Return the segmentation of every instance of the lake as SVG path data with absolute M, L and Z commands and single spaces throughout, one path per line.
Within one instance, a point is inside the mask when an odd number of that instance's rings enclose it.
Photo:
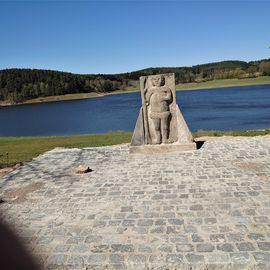
M 23 105 L 0 107 L 0 136 L 26 136 L 49 135 L 72 135 L 96 133 L 105 133 L 111 131 L 133 131 L 141 104 L 140 93 L 136 93 L 120 94 L 88 99 Z M 203 130 L 246 130 L 270 128 L 270 85 L 262 85 L 260 86 L 236 87 L 201 90 L 177 91 L 177 102 L 189 126 L 192 131 Z

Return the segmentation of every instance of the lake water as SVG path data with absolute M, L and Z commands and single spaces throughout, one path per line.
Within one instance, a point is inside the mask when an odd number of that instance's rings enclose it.
M 133 131 L 136 121 L 141 103 L 140 98 L 140 93 L 135 93 L 114 95 L 103 97 L 89 99 L 69 101 L 34 104 L 4 107 L 0 107 L 0 136 L 24 136 L 47 135 L 72 135 L 96 133 L 105 133 L 111 131 Z M 184 116 L 191 130 L 194 131 L 201 129 L 206 130 L 246 130 L 270 128 L 270 85 L 242 87 L 223 88 L 206 90 L 182 91 L 177 91 L 177 101 Z

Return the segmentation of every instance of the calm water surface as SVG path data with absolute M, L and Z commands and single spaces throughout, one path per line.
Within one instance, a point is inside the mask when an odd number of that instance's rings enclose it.
M 0 107 L 0 136 L 24 136 L 47 135 L 70 135 L 96 133 L 105 133 L 111 131 L 133 131 L 138 114 L 141 102 L 139 93 L 129 93 L 89 99 L 69 101 L 34 104 L 5 107 Z M 206 130 L 245 130 L 270 128 L 270 84 L 265 86 L 239 87 L 212 89 L 208 90 L 182 91 L 177 91 L 177 101 L 184 116 L 191 130 L 194 131 L 201 129 Z

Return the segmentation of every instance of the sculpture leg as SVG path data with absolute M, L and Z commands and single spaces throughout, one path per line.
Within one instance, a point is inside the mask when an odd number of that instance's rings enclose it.
M 160 144 L 161 142 L 161 131 L 160 133 L 161 120 L 157 118 L 155 118 L 153 119 L 152 120 L 153 125 L 154 129 L 153 127 L 152 142 L 154 144 Z
M 162 143 L 168 143 L 169 127 L 169 123 L 170 117 L 168 116 L 161 119 L 161 131 L 162 139 Z

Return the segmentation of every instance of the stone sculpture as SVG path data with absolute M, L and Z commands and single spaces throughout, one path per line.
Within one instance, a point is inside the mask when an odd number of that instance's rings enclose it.
M 193 140 L 192 136 L 186 123 L 176 103 L 176 98 L 174 74 L 170 73 L 168 74 L 164 74 L 140 77 L 140 85 L 142 104 L 132 139 L 130 149 L 130 153 L 143 152 L 157 152 L 168 151 L 191 150 L 196 149 L 196 145 Z
M 145 100 L 146 108 L 146 115 L 148 123 L 149 129 L 149 134 L 153 144 L 168 143 L 169 127 L 170 122 L 171 118 L 170 105 L 172 102 L 172 93 L 170 88 L 165 85 L 165 79 L 163 75 L 157 76 L 151 78 L 152 86 L 144 89 Z

